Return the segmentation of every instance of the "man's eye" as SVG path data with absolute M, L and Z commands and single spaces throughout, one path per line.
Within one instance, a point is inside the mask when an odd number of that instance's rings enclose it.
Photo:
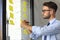
M 49 11 L 51 10 L 42 10 L 42 12 Z

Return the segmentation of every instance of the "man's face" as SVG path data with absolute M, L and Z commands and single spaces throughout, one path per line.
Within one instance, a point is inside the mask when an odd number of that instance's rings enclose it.
M 44 19 L 49 19 L 51 15 L 50 13 L 51 13 L 50 7 L 49 9 L 47 6 L 43 6 L 42 13 Z

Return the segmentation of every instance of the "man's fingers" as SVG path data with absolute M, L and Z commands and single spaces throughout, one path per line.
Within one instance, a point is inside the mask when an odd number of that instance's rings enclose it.
M 24 22 L 29 23 L 28 21 L 24 20 Z

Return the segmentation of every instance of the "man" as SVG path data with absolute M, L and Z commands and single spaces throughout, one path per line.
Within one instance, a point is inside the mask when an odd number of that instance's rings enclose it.
M 56 20 L 55 15 L 58 7 L 57 7 L 56 3 L 55 3 L 51 1 L 49 2 L 44 2 L 43 5 L 42 14 L 44 19 L 48 19 L 48 24 L 43 27 L 41 27 L 41 28 L 36 26 L 32 26 L 27 23 L 29 22 L 25 20 L 23 21 L 22 21 L 21 25 L 22 27 L 27 29 L 27 30 L 31 31 L 30 37 L 34 40 L 36 40 L 41 36 L 42 36 L 42 40 L 60 40 L 59 35 L 60 37 L 60 21 L 58 20 Z

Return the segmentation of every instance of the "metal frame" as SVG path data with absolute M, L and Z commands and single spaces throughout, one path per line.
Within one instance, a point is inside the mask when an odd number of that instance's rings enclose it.
M 3 19 L 2 23 L 3 22 L 2 24 L 3 28 L 2 26 L 3 30 L 3 33 L 2 31 L 3 35 L 3 38 L 1 39 L 6 40 L 6 0 L 2 0 L 3 6 L 2 10 L 3 8 L 3 13 L 2 18 L 3 16 L 2 21 Z
M 33 27 L 34 23 L 34 0 L 30 0 L 30 7 L 31 19 L 31 24 Z

